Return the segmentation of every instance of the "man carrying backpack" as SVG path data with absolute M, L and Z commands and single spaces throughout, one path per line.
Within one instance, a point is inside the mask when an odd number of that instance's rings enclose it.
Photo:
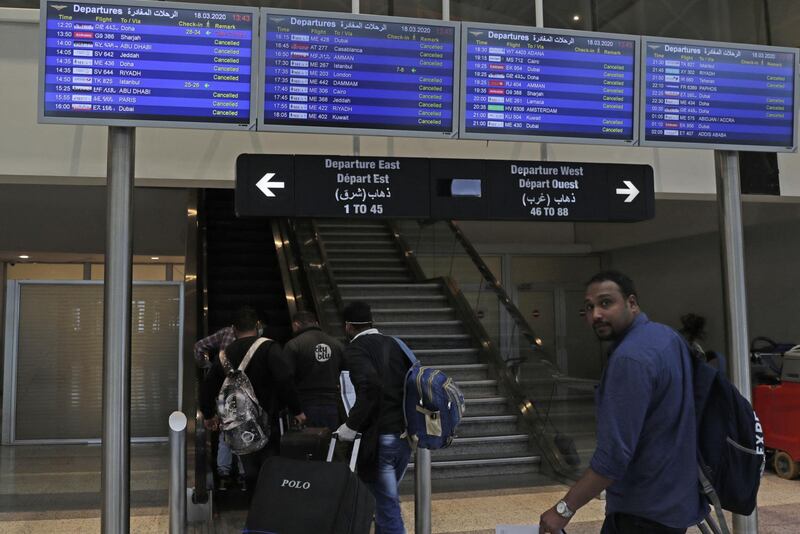
M 224 364 L 222 356 L 215 361 L 201 386 L 200 395 L 200 406 L 208 426 L 213 429 L 220 425 L 219 408 L 219 395 L 228 376 L 232 380 L 243 361 L 249 354 L 250 358 L 244 369 L 245 380 L 240 388 L 245 395 L 251 392 L 255 395 L 255 402 L 248 398 L 246 402 L 258 411 L 258 416 L 254 422 L 258 427 L 255 432 L 248 428 L 244 437 L 245 441 L 262 431 L 269 438 L 269 416 L 279 408 L 278 397 L 282 403 L 287 403 L 293 412 L 302 415 L 295 391 L 289 377 L 289 373 L 281 357 L 282 352 L 279 344 L 266 338 L 258 338 L 258 318 L 254 308 L 244 307 L 238 311 L 233 327 L 236 338 L 224 351 Z M 247 486 L 252 487 L 256 480 L 267 449 L 264 442 L 258 450 L 245 453 L 237 452 L 244 465 Z M 222 420 L 222 430 L 235 454 L 240 443 L 231 443 L 232 440 L 240 440 L 234 431 L 229 432 Z M 236 409 L 236 406 L 229 406 L 225 409 Z M 246 403 L 240 403 L 240 409 Z
M 637 534 L 682 533 L 705 517 L 707 508 L 698 490 L 696 417 L 693 393 L 692 355 L 679 334 L 667 326 L 650 321 L 640 309 L 634 284 L 626 275 L 615 271 L 597 273 L 587 284 L 585 296 L 585 318 L 600 340 L 612 342 L 609 359 L 597 390 L 597 448 L 585 473 L 558 503 L 540 516 L 540 533 L 558 533 L 563 529 L 577 510 L 606 489 L 606 515 L 601 534 Z
M 345 330 L 351 342 L 345 349 L 344 360 L 356 393 L 356 399 L 346 422 L 338 428 L 340 439 L 351 442 L 359 431 L 363 435 L 358 460 L 358 474 L 369 486 L 376 500 L 376 534 L 404 534 L 405 530 L 400 508 L 398 486 L 403 477 L 410 459 L 411 449 L 404 435 L 405 427 L 403 404 L 405 377 L 411 364 L 399 344 L 391 337 L 382 335 L 372 325 L 371 307 L 365 302 L 355 301 L 344 308 Z

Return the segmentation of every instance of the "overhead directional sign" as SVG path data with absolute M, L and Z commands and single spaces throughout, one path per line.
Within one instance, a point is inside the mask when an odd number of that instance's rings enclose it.
M 236 171 L 235 211 L 238 216 L 268 215 L 273 216 L 295 216 L 294 191 L 294 160 L 293 156 L 277 155 L 243 154 L 236 159 Z
M 237 159 L 236 212 L 239 216 L 456 219 L 465 220 L 610 221 L 631 222 L 654 217 L 653 169 L 647 165 L 604 164 L 592 163 L 337 156 L 283 156 L 243 154 Z
M 276 197 L 276 195 L 273 191 L 273 189 L 282 189 L 285 187 L 285 183 L 281 181 L 271 181 L 277 174 L 273 172 L 267 172 L 256 184 L 259 190 L 260 190 L 268 197 Z
M 419 196 L 428 191 L 428 165 L 426 159 L 408 158 L 380 158 L 325 156 L 295 156 L 295 181 L 303 184 L 296 194 L 295 200 L 297 217 L 428 217 L 431 212 L 427 195 Z
M 486 172 L 490 192 L 489 219 L 571 221 L 632 221 L 648 219 L 654 217 L 653 169 L 648 165 L 628 165 L 556 162 L 487 161 Z

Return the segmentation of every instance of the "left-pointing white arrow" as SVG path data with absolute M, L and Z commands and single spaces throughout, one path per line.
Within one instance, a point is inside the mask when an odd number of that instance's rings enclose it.
M 284 182 L 271 182 L 272 178 L 276 176 L 276 173 L 267 173 L 255 184 L 258 188 L 265 196 L 270 197 L 274 197 L 276 196 L 272 189 L 281 189 L 285 187 Z
M 625 203 L 629 203 L 633 201 L 638 195 L 639 191 L 632 182 L 627 180 L 623 180 L 624 185 L 628 188 L 616 188 L 616 194 L 621 195 L 629 195 L 624 200 Z

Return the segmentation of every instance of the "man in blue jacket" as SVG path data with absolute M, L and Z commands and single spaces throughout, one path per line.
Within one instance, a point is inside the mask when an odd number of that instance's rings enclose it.
M 584 304 L 587 321 L 600 340 L 612 342 L 608 363 L 596 392 L 597 418 L 597 447 L 586 472 L 557 504 L 540 515 L 540 532 L 557 533 L 563 529 L 577 510 L 606 489 L 606 515 L 601 534 L 665 534 L 682 533 L 705 517 L 706 508 L 698 489 L 696 459 L 696 428 L 693 395 L 691 357 L 687 346 L 678 333 L 665 325 L 653 322 L 640 310 L 636 290 L 631 279 L 615 270 L 597 273 L 587 284 Z

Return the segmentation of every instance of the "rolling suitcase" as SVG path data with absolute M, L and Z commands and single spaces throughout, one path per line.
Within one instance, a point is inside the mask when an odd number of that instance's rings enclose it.
M 321 461 L 325 460 L 327 451 L 332 434 L 330 429 L 326 427 L 299 427 L 293 426 L 284 421 L 282 417 L 281 422 L 281 427 L 280 456 L 286 458 L 291 458 L 301 460 L 314 460 Z
M 243 533 L 262 534 L 369 534 L 376 504 L 369 489 L 354 472 L 360 441 L 360 434 L 356 439 L 349 464 L 331 462 L 338 435 L 331 436 L 326 462 L 314 462 L 274 456 L 267 459 L 262 467 Z

